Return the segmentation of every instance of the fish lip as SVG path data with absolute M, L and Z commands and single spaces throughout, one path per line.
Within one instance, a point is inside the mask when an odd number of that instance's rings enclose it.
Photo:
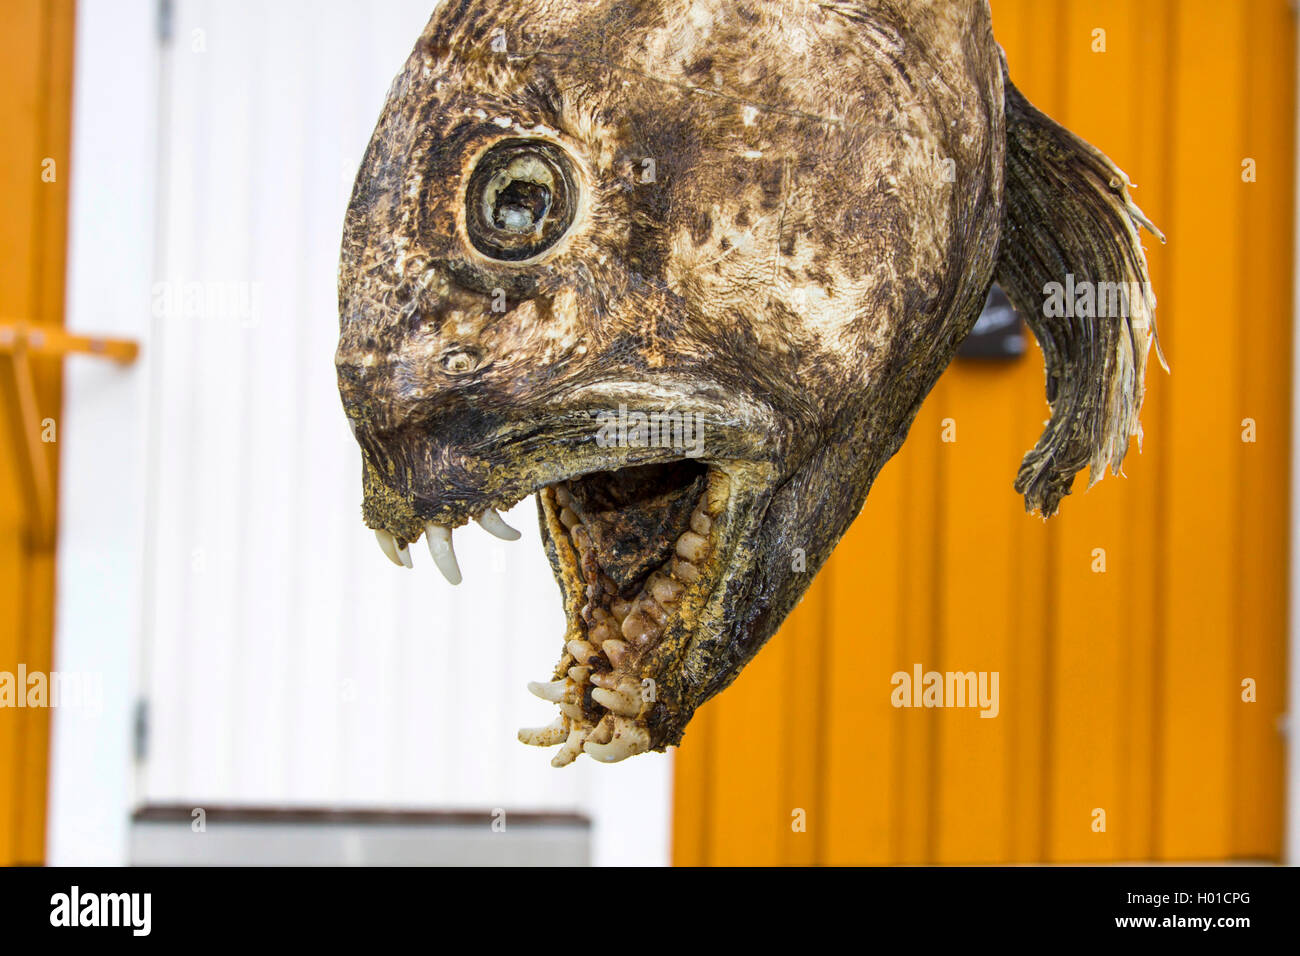
M 715 458 L 711 456 L 684 456 L 672 449 L 613 449 L 610 455 L 590 455 L 580 452 L 577 461 L 567 450 L 554 457 L 567 463 L 561 467 L 544 469 L 539 474 L 514 476 L 507 474 L 499 479 L 499 490 L 482 493 L 473 490 L 457 497 L 441 496 L 437 499 L 417 494 L 410 496 L 411 510 L 420 527 L 430 522 L 454 529 L 469 523 L 488 508 L 506 512 L 525 499 L 559 484 L 602 472 L 614 472 L 645 465 L 668 464 L 677 461 L 695 461 L 710 467 L 732 460 Z M 409 542 L 419 539 L 418 529 L 412 538 L 383 522 L 373 522 L 367 517 L 366 525 L 376 530 L 385 530 Z
M 438 453 L 418 446 L 403 457 L 418 463 L 405 481 L 380 476 L 389 469 L 374 468 L 376 496 L 387 499 L 383 508 L 363 503 L 363 517 L 367 526 L 408 542 L 418 540 L 429 522 L 455 529 L 477 518 L 487 507 L 503 512 L 548 487 L 593 473 L 689 459 L 714 467 L 774 467 L 791 445 L 777 410 L 750 395 L 700 397 L 699 385 L 674 377 L 662 383 L 628 379 L 595 383 L 565 394 L 567 406 L 580 399 L 583 407 L 541 413 L 542 423 L 514 420 L 464 447 L 465 458 L 476 465 L 479 475 L 467 471 L 448 480 Z M 599 415 L 617 413 L 621 407 L 658 412 L 675 410 L 700 415 L 705 443 L 699 454 L 687 455 L 675 447 L 601 447 L 596 443 Z M 415 442 L 435 445 L 435 435 L 416 435 Z M 435 468 L 425 469 L 423 462 L 432 460 Z

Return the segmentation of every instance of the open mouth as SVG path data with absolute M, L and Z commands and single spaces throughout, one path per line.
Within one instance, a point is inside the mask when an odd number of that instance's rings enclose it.
M 562 586 L 568 623 L 563 652 L 551 682 L 529 684 L 532 693 L 559 706 L 560 716 L 549 726 L 519 731 L 520 741 L 537 746 L 562 745 L 551 761 L 553 766 L 565 766 L 584 753 L 601 762 L 615 762 L 660 746 L 656 727 L 664 720 L 661 679 L 666 667 L 680 669 L 688 643 L 697 632 L 725 564 L 731 479 L 725 471 L 690 459 L 586 474 L 547 486 L 539 492 L 546 545 Z

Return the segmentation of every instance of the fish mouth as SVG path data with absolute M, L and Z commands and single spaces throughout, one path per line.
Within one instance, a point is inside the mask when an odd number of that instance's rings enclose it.
M 583 754 L 609 764 L 677 741 L 689 679 L 689 659 L 699 640 L 719 637 L 724 618 L 721 583 L 738 539 L 731 470 L 723 465 L 685 458 L 586 473 L 547 485 L 538 492 L 540 518 L 545 546 L 564 596 L 567 625 L 563 649 L 552 680 L 528 685 L 534 695 L 558 705 L 560 714 L 551 725 L 519 731 L 520 742 L 537 746 L 561 745 L 551 764 L 562 768 Z
M 411 568 L 411 544 L 424 536 L 437 569 L 454 585 L 462 580 L 451 543 L 452 531 L 471 520 L 499 538 L 518 539 L 496 512 L 536 495 L 541 539 L 560 591 L 566 621 L 560 655 L 550 679 L 529 684 L 531 693 L 559 707 L 552 724 L 517 732 L 523 744 L 558 748 L 551 764 L 565 767 L 583 753 L 606 764 L 678 744 L 697 707 L 730 683 L 771 633 L 802 576 L 783 572 L 782 555 L 801 512 L 782 491 L 807 457 L 800 442 L 809 434 L 746 389 L 659 380 L 649 385 L 604 382 L 570 394 L 562 410 L 541 409 L 524 418 L 432 421 L 398 434 L 372 432 L 364 418 L 358 439 L 363 448 L 363 517 L 391 562 Z M 661 430 L 689 405 L 700 437 L 708 431 L 708 446 Z M 623 432 L 623 407 L 645 417 Z M 658 417 L 660 431 L 643 430 Z M 618 407 L 617 429 L 608 416 Z

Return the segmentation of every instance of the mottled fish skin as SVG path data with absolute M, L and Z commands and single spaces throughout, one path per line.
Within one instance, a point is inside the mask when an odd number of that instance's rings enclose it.
M 338 385 L 363 456 L 365 522 L 403 544 L 418 540 L 429 523 L 450 528 L 578 475 L 681 458 L 673 448 L 600 447 L 593 439 L 595 415 L 617 409 L 688 408 L 705 417 L 702 463 L 727 478 L 727 503 L 713 547 L 727 555 L 722 575 L 627 673 L 655 684 L 654 700 L 617 727 L 568 717 L 529 741 L 611 737 L 586 752 L 606 755 L 631 735 L 638 750 L 676 744 L 696 707 L 729 684 L 782 622 L 860 509 L 879 470 L 898 449 L 926 395 L 977 318 L 996 268 L 1002 224 L 1005 152 L 1003 67 L 986 0 L 658 0 L 654 1 L 450 0 L 437 9 L 390 92 L 358 175 L 345 225 L 339 280 Z M 554 245 L 523 261 L 496 261 L 467 238 L 467 186 L 485 153 L 507 139 L 547 143 L 573 167 L 573 222 Z M 540 520 L 575 638 L 582 631 L 579 560 L 552 508 Z M 556 679 L 576 661 L 567 650 Z

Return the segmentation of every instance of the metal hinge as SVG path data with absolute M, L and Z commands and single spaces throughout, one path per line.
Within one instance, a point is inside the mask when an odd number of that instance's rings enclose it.
M 161 45 L 166 45 L 172 40 L 174 23 L 174 0 L 158 0 L 157 19 L 158 40 Z
M 133 748 L 134 758 L 137 763 L 143 763 L 147 755 L 149 739 L 149 701 L 142 697 L 136 700 L 133 724 Z

